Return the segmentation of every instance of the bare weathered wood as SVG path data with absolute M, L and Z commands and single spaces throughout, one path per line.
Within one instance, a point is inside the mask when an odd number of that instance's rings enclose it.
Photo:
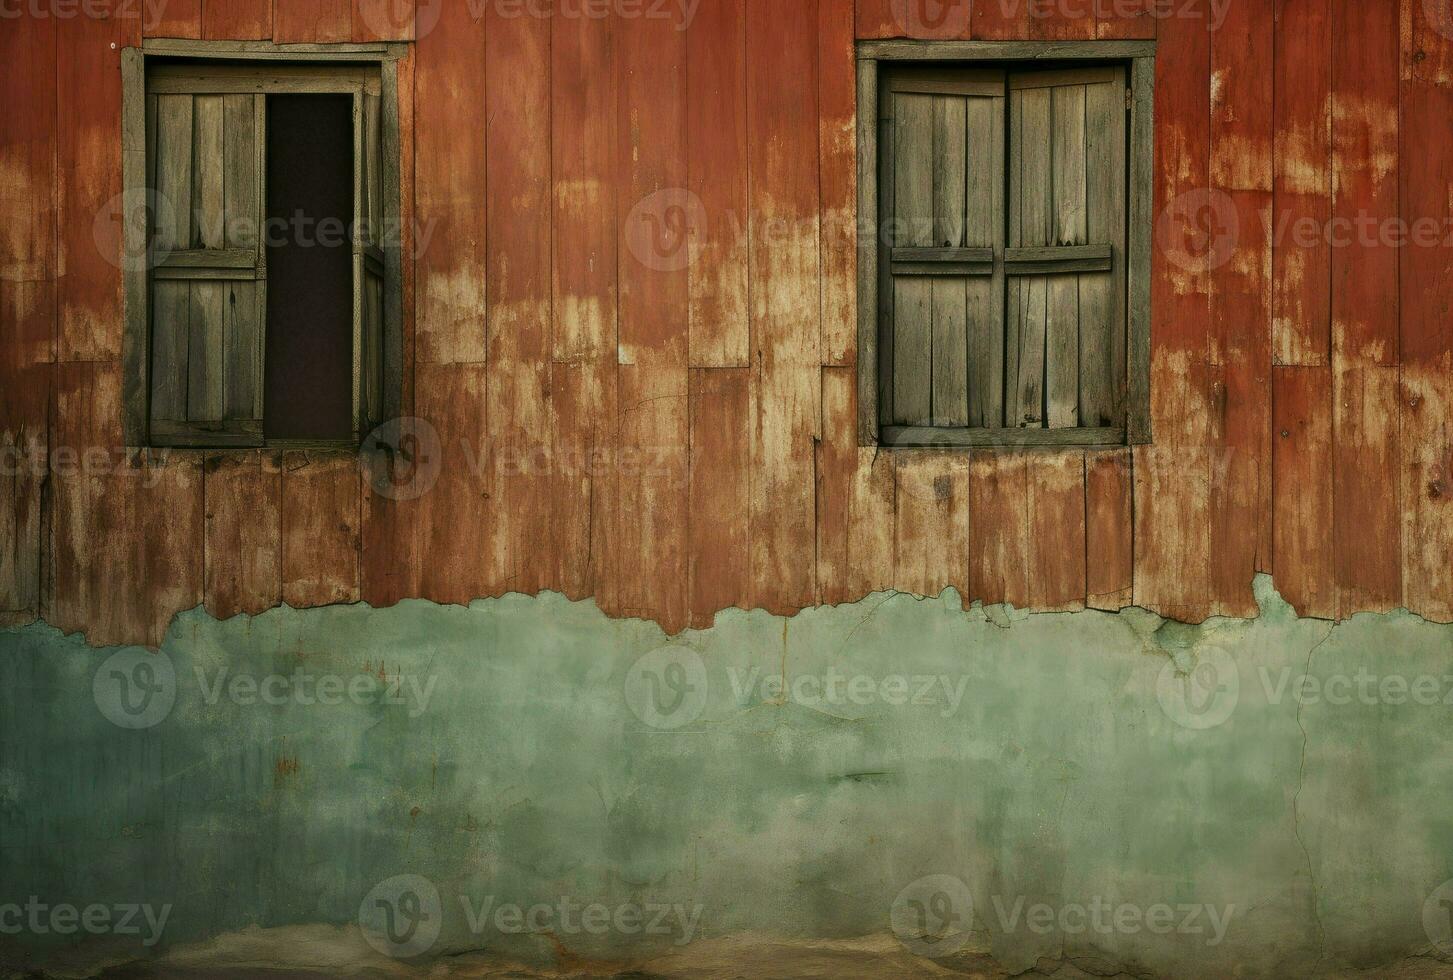
M 969 135 L 965 172 L 967 211 L 965 229 L 965 245 L 989 249 L 991 255 L 1005 248 L 1005 97 L 993 98 L 968 100 L 966 129 Z M 969 425 L 986 427 L 1004 424 L 1004 313 L 1005 271 L 1002 264 L 993 264 L 991 281 L 972 280 L 965 283 L 966 299 Z
M 155 190 L 158 200 L 156 214 L 155 245 L 158 250 L 171 251 L 192 248 L 193 180 L 193 97 L 189 94 L 160 96 L 157 101 L 155 147 Z
M 1124 425 L 1127 327 L 1125 314 L 1127 278 L 1126 254 L 1127 174 L 1125 147 L 1127 114 L 1124 105 L 1125 78 L 1123 70 L 1115 69 L 1107 84 L 1087 85 L 1085 139 L 1086 240 L 1107 251 L 1106 275 L 1079 275 L 1081 324 L 1079 420 L 1084 426 Z
M 1113 447 L 1125 443 L 1125 431 L 1119 428 L 1083 428 L 1054 430 L 1043 428 L 994 428 L 978 429 L 923 426 L 887 426 L 882 429 L 881 440 L 884 446 L 899 448 L 983 447 L 998 448 L 1041 447 Z
M 933 246 L 934 141 L 933 120 L 934 97 L 928 94 L 892 95 L 894 142 L 894 210 L 892 214 L 895 246 L 929 247 Z M 896 424 L 928 424 L 931 418 L 932 324 L 932 284 L 919 278 L 904 276 L 893 279 L 893 372 L 891 420 Z
M 939 262 L 960 264 L 977 263 L 993 263 L 995 250 L 991 247 L 892 247 L 891 254 L 893 262 L 907 262 L 922 263 Z M 960 188 L 956 202 L 958 213 L 962 217 L 964 204 L 963 189 Z M 959 160 L 954 168 L 954 173 L 960 173 L 963 168 L 963 161 Z M 938 198 L 935 202 L 941 212 L 943 209 L 943 198 Z M 935 174 L 941 174 L 942 170 L 936 168 Z M 961 228 L 957 234 L 963 234 Z
M 1150 384 L 1151 358 L 1150 354 L 1153 208 L 1155 61 L 1153 57 L 1138 57 L 1132 65 L 1133 97 L 1130 120 L 1129 199 L 1127 262 L 1127 330 L 1126 417 L 1128 441 L 1135 446 L 1151 441 Z
M 879 164 L 880 160 L 878 74 L 877 61 L 859 61 L 857 65 L 858 236 L 857 241 L 857 332 L 858 444 L 865 446 L 876 445 L 880 413 L 879 385 L 885 373 L 880 371 L 879 304 L 879 238 L 881 233 L 879 201 Z

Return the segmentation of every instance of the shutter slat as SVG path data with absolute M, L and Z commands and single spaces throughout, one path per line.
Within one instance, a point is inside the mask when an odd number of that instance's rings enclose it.
M 934 95 L 906 94 L 895 96 L 894 118 L 896 229 L 896 246 L 931 247 L 934 243 Z M 903 425 L 931 425 L 932 331 L 932 283 L 915 276 L 894 276 L 894 392 L 892 422 Z
M 1119 70 L 1108 83 L 1088 85 L 1086 91 L 1086 162 L 1087 242 L 1103 243 L 1112 252 L 1107 274 L 1080 276 L 1081 331 L 1080 360 L 1080 424 L 1084 426 L 1124 426 L 1125 420 L 1127 357 L 1126 305 L 1127 271 L 1124 248 L 1127 226 L 1126 116 L 1124 104 L 1125 75 Z

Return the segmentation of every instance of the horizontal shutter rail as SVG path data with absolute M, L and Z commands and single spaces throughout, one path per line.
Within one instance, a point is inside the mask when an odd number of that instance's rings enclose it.
M 881 441 L 884 446 L 899 448 L 948 448 L 969 447 L 992 448 L 1021 448 L 1110 447 L 1125 445 L 1125 428 L 1115 427 L 1093 428 L 1046 428 L 1037 426 L 1014 428 L 957 428 L 926 426 L 884 426 L 881 431 Z
M 1084 68 L 1018 73 L 1008 78 L 1008 88 L 1015 91 L 1038 88 L 1049 88 L 1071 85 L 1101 84 L 1117 81 L 1123 77 L 1122 70 L 1114 65 L 1097 68 Z
M 192 447 L 220 448 L 239 447 L 255 447 L 263 444 L 263 428 L 261 420 L 184 421 L 153 419 L 150 424 L 151 440 L 156 444 L 181 448 Z
M 989 69 L 941 71 L 932 69 L 914 68 L 891 72 L 887 81 L 886 91 L 894 93 L 948 95 L 979 97 L 1001 97 L 1005 96 L 1007 75 L 1006 71 Z
M 1107 244 L 1074 246 L 1042 246 L 1007 248 L 1005 252 L 1005 268 L 1008 275 L 1017 276 L 1108 271 L 1113 267 L 1113 247 Z
M 159 280 L 254 280 L 265 278 L 265 272 L 260 266 L 254 249 L 192 249 L 171 252 L 156 256 L 152 265 L 153 278 Z
M 993 261 L 993 249 L 989 247 L 908 247 L 900 246 L 892 249 L 892 258 L 894 262 L 937 262 L 976 263 Z
M 185 94 L 351 93 L 381 94 L 381 87 L 377 73 L 350 66 L 318 65 L 279 65 L 262 68 L 245 66 L 213 65 L 209 66 L 181 65 L 162 65 L 152 69 L 147 79 L 148 95 Z

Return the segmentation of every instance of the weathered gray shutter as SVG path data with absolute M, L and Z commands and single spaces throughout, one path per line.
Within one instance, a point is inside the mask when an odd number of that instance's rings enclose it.
M 886 75 L 882 89 L 883 134 L 880 189 L 881 414 L 885 426 L 999 427 L 1003 414 L 1004 184 L 1005 75 L 1002 71 L 898 69 Z
M 381 97 L 365 90 L 355 101 L 356 133 L 355 189 L 356 231 L 354 238 L 355 409 L 360 440 L 384 421 L 383 373 L 385 298 L 384 211 L 383 137 Z
M 156 87 L 148 97 L 149 186 L 154 192 L 152 240 L 149 428 L 152 443 L 160 445 L 254 446 L 262 443 L 263 386 L 262 382 L 266 274 L 261 237 L 264 197 L 265 96 L 194 91 L 175 83 Z
M 1007 425 L 1058 428 L 1124 426 L 1125 374 L 1126 82 L 1122 67 L 1015 73 L 1009 76 L 1009 227 L 1006 260 L 1008 287 L 1006 333 Z

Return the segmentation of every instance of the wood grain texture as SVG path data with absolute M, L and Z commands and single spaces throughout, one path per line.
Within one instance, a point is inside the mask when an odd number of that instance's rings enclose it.
M 204 0 L 159 0 L 149 8 L 151 12 L 144 18 L 143 33 L 145 37 L 200 39 L 202 27 L 202 7 Z
M 353 0 L 352 15 L 352 39 L 356 42 L 395 41 L 416 40 L 416 0 Z M 429 4 L 426 15 L 425 33 L 429 33 L 437 25 L 439 4 Z
M 1086 595 L 1086 555 L 1085 474 L 1084 454 L 1079 451 L 1029 454 L 1026 462 L 1027 512 L 1026 538 L 1029 543 L 1029 605 L 1039 610 L 1072 611 L 1084 608 Z
M 966 604 L 969 600 L 970 494 L 969 458 L 963 453 L 903 453 L 895 458 L 895 546 L 894 579 L 896 591 L 929 597 L 938 596 L 946 587 L 954 586 Z
M 820 359 L 819 159 L 816 82 L 818 11 L 816 0 L 785 6 L 752 5 L 748 8 L 748 131 L 753 229 L 751 248 L 753 365 L 756 375 L 752 464 L 751 535 L 753 605 L 777 611 L 811 603 L 815 594 L 814 440 L 817 436 Z
M 852 367 L 825 367 L 821 377 L 821 439 L 817 442 L 815 459 L 817 531 L 816 556 L 819 603 L 835 605 L 862 597 L 852 595 L 854 580 L 851 561 L 852 495 L 858 465 L 856 372 Z
M 0 366 L 0 501 L 0 624 L 14 626 L 31 622 L 39 615 L 42 589 L 44 490 L 50 465 L 48 416 L 52 371 L 48 365 L 31 365 L 22 367 Z M 6 285 L 0 281 L 0 293 Z
M 1331 80 L 1332 0 L 1280 0 L 1276 10 L 1273 63 L 1274 165 L 1273 352 L 1276 364 L 1295 365 L 1328 364 L 1330 342 L 1331 248 L 1324 233 L 1331 215 Z
M 202 0 L 202 38 L 210 40 L 271 40 L 273 28 L 273 0 Z
M 1085 462 L 1086 606 L 1113 612 L 1130 605 L 1133 599 L 1134 556 L 1133 539 L 1133 474 L 1130 450 L 1087 451 Z
M 484 91 L 485 41 L 483 23 L 471 16 L 466 3 L 437 5 L 438 26 L 418 38 L 415 89 L 415 204 L 418 226 L 432 232 L 428 246 L 419 248 L 416 260 L 417 292 L 416 358 L 427 363 L 484 363 L 487 344 L 485 316 L 487 176 L 485 159 L 486 95 Z M 439 134 L 434 138 L 418 138 L 421 133 Z
M 822 263 L 820 354 L 824 365 L 841 366 L 855 364 L 857 351 L 857 245 L 856 72 L 853 38 L 853 0 L 819 0 L 819 94 L 818 98 L 821 205 L 821 231 L 820 248 Z
M 501 593 L 504 541 L 503 522 L 498 515 L 498 483 L 483 435 L 486 431 L 486 368 L 480 364 L 418 365 L 416 408 L 418 436 L 416 461 L 403 469 L 404 482 L 423 491 L 398 505 L 415 524 L 419 593 L 441 603 L 466 604 L 474 598 Z M 420 482 L 414 485 L 415 471 Z
M 1155 0 L 1114 0 L 1114 3 L 1102 3 L 1096 6 L 1096 36 L 1103 39 L 1152 39 L 1156 37 L 1158 17 L 1156 12 L 1166 8 L 1156 5 Z
M 1331 619 L 1336 617 L 1337 599 L 1333 568 L 1332 539 L 1328 531 L 1334 520 L 1332 482 L 1332 397 L 1330 368 L 1314 366 L 1278 366 L 1273 369 L 1275 415 L 1273 435 L 1274 539 L 1273 579 L 1280 593 L 1301 616 Z
M 1273 242 L 1268 232 L 1272 218 L 1274 125 L 1272 79 L 1268 73 L 1243 70 L 1246 64 L 1269 64 L 1273 55 L 1273 12 L 1268 4 L 1233 4 L 1211 39 L 1212 83 L 1210 173 L 1212 190 L 1224 195 L 1235 221 L 1236 247 L 1210 271 L 1211 369 L 1214 451 L 1210 501 L 1213 608 L 1218 614 L 1251 617 L 1257 612 L 1251 585 L 1255 574 L 1271 568 L 1271 479 L 1270 462 L 1272 327 L 1271 287 Z
M 360 466 L 351 453 L 288 452 L 282 458 L 280 523 L 281 533 L 280 562 L 282 601 L 296 609 L 358 602 L 361 594 L 361 525 Z
M 218 620 L 242 614 L 257 615 L 282 601 L 282 548 L 281 527 L 282 475 L 281 454 L 266 452 L 208 454 L 204 464 L 205 531 L 204 546 L 205 607 Z
M 699 629 L 710 626 L 717 611 L 736 606 L 749 591 L 750 573 L 749 524 L 752 372 L 747 368 L 692 369 L 689 382 L 691 463 L 689 504 L 691 513 L 711 517 L 691 522 L 689 540 L 690 610 L 691 624 Z
M 688 332 L 689 361 L 693 367 L 745 366 L 749 363 L 748 260 L 747 79 L 747 0 L 716 0 L 702 5 L 687 34 L 687 96 L 692 106 L 686 115 L 689 192 L 696 195 L 685 218 L 701 222 L 701 227 L 692 229 L 689 244 L 690 310 Z
M 970 596 L 986 604 L 1008 603 L 1024 609 L 1030 602 L 1030 575 L 1038 570 L 1031 567 L 1031 545 L 1027 537 L 1029 526 L 1028 454 L 984 450 L 971 454 L 969 479 L 970 499 Z
M 337 43 L 350 41 L 353 37 L 353 12 L 354 0 L 282 0 L 274 5 L 273 39 L 279 43 Z

